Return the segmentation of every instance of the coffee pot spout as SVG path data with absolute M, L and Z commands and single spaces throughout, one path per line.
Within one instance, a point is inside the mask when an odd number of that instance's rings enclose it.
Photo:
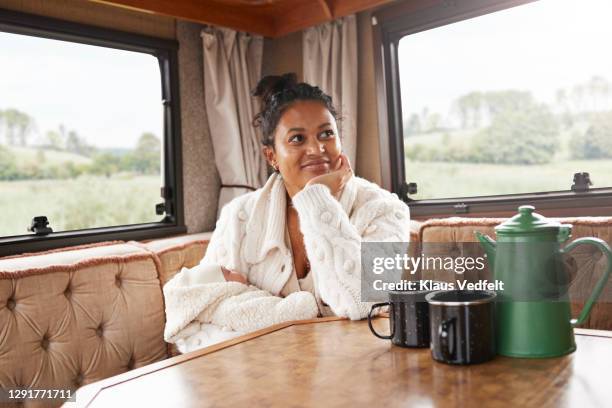
M 488 260 L 489 265 L 491 268 L 494 266 L 495 262 L 496 242 L 490 237 L 475 230 L 475 235 L 484 249 Z

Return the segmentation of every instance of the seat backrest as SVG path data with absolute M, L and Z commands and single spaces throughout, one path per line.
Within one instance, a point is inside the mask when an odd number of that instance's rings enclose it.
M 113 242 L 0 259 L 0 387 L 7 388 L 23 387 L 36 388 L 73 388 L 167 358 L 167 349 L 163 336 L 165 318 L 163 298 L 158 273 L 159 262 L 151 252 L 134 245 Z

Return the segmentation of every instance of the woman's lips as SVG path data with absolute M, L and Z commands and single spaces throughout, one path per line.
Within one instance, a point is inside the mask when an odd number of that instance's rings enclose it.
M 327 172 L 329 169 L 329 162 L 325 162 L 321 161 L 322 162 L 315 162 L 307 164 L 302 166 L 302 169 L 307 171 L 314 172 Z

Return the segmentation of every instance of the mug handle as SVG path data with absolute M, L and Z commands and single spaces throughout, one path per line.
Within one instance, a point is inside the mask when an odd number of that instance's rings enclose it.
M 373 305 L 372 306 L 370 311 L 368 315 L 368 324 L 369 328 L 374 335 L 379 338 L 387 340 L 392 338 L 394 335 L 394 325 L 390 325 L 391 327 L 391 331 L 390 335 L 386 336 L 380 334 L 376 332 L 371 323 L 372 315 L 375 309 L 385 306 L 390 306 L 391 310 L 391 314 L 392 312 L 393 304 L 389 302 L 384 302 L 382 303 L 377 303 Z
M 455 317 L 442 322 L 439 326 L 438 333 L 440 346 L 443 357 L 446 361 L 452 361 L 455 357 L 455 349 L 456 339 L 453 339 L 453 344 L 452 351 L 449 345 L 449 340 L 451 328 L 454 334 L 455 328 Z
M 580 238 L 575 240 L 560 250 L 563 255 L 575 247 L 582 244 L 592 245 L 598 248 L 601 252 L 605 254 L 607 258 L 607 267 L 604 273 L 597 283 L 591 295 L 585 304 L 578 318 L 570 321 L 572 327 L 576 327 L 584 322 L 588 316 L 591 310 L 593 305 L 597 300 L 607 282 L 612 270 L 612 251 L 606 242 L 598 238 L 586 237 L 588 238 Z

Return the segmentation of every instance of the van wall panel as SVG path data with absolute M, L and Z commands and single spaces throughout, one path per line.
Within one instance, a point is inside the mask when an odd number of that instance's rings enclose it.
M 205 107 L 203 77 L 203 56 L 202 43 L 200 34 L 202 26 L 194 23 L 177 21 L 177 35 L 180 46 L 179 51 L 179 73 L 181 100 L 181 109 L 184 199 L 185 221 L 189 233 L 193 233 L 213 230 L 216 222 L 217 208 L 220 186 L 220 180 L 215 164 L 213 149 Z
M 357 163 L 356 174 L 380 185 L 382 184 L 379 145 L 379 139 L 374 61 L 371 19 L 371 12 L 367 11 L 358 14 L 358 40 L 359 44 L 358 55 L 358 92 L 359 96 L 357 126 L 358 131 L 357 140 Z
M 289 72 L 295 72 L 299 80 L 303 80 L 303 73 L 302 36 L 302 32 L 298 32 L 277 38 L 266 38 L 264 42 L 262 69 L 262 75 L 277 75 Z

